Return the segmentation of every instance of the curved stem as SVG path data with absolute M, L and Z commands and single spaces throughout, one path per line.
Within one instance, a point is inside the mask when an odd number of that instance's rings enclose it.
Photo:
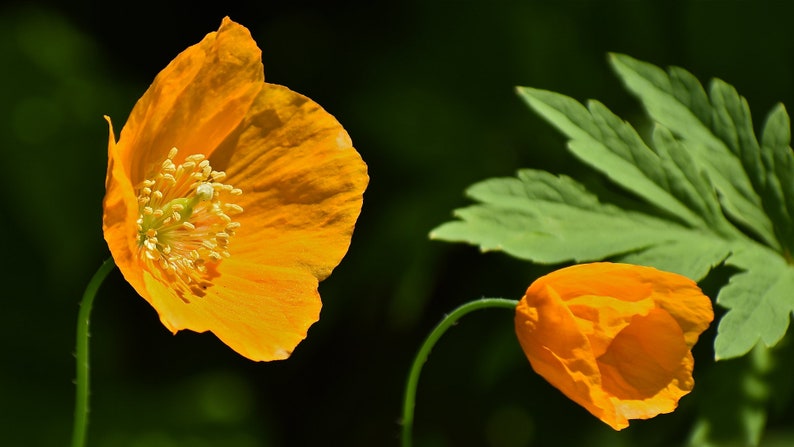
M 499 298 L 484 298 L 479 300 L 466 303 L 457 308 L 450 313 L 435 327 L 424 341 L 413 362 L 409 375 L 404 395 L 402 425 L 402 447 L 412 447 L 412 433 L 416 390 L 421 369 L 434 345 L 443 334 L 463 316 L 477 309 L 498 307 L 514 309 L 519 301 Z
M 100 267 L 90 280 L 83 296 L 78 315 L 76 345 L 76 396 L 72 447 L 83 447 L 85 443 L 88 421 L 89 403 L 88 405 L 89 385 L 89 324 L 90 314 L 94 298 L 101 284 L 115 265 L 113 259 L 109 257 Z

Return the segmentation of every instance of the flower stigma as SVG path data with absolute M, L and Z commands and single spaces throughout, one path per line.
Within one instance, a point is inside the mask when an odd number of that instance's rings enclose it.
M 137 240 L 139 256 L 154 276 L 169 284 L 183 302 L 190 303 L 189 296 L 203 297 L 211 283 L 215 265 L 225 258 L 231 257 L 228 248 L 230 239 L 241 225 L 229 216 L 242 212 L 242 207 L 226 200 L 231 197 L 240 196 L 243 191 L 221 182 L 226 174 L 222 171 L 214 171 L 203 154 L 189 155 L 180 165 L 173 162 L 178 150 L 173 147 L 154 174 L 142 182 L 138 189 L 139 217 L 137 221 Z

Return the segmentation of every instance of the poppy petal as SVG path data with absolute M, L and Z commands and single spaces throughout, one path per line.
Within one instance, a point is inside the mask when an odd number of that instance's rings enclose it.
M 628 418 L 649 418 L 661 413 L 668 413 L 674 410 L 678 399 L 689 392 L 695 384 L 691 377 L 693 364 L 691 353 L 683 338 L 683 333 L 675 320 L 666 312 L 657 308 L 646 315 L 639 315 L 634 318 L 631 324 L 615 337 L 607 352 L 598 358 L 604 390 L 621 401 L 618 411 Z
M 247 29 L 226 17 L 217 32 L 208 33 L 201 42 L 186 49 L 161 71 L 133 109 L 121 133 L 118 143 L 120 160 L 134 185 L 142 181 L 154 164 L 159 164 L 173 147 L 180 149 L 180 158 L 197 152 L 208 156 L 239 124 L 264 83 L 264 74 L 260 51 Z
M 168 285 L 145 273 L 146 285 L 152 305 L 157 309 L 163 324 L 174 333 L 183 329 L 199 332 L 210 331 L 235 351 L 251 360 L 266 361 L 285 359 L 306 336 L 309 326 L 318 320 L 321 305 L 316 278 L 307 273 L 288 268 L 258 265 L 231 258 L 223 262 L 219 276 L 213 279 L 213 285 L 203 297 L 193 299 L 188 303 L 182 302 Z
M 535 371 L 569 398 L 599 417 L 605 413 L 615 413 L 609 398 L 601 389 L 601 380 L 599 368 L 587 337 L 582 333 L 574 316 L 552 288 L 539 288 L 518 302 L 515 317 L 516 333 L 520 344 Z
M 133 186 L 123 167 L 110 118 L 106 116 L 109 128 L 108 157 L 108 165 L 106 181 L 106 192 L 103 202 L 103 234 L 116 264 L 126 279 L 141 296 L 147 292 L 143 283 L 142 272 L 138 266 L 139 262 L 135 245 L 134 227 L 138 214 L 138 205 Z
M 354 224 L 361 210 L 363 192 L 368 183 L 367 167 L 353 147 L 350 138 L 336 119 L 311 100 L 282 86 L 266 84 L 255 101 L 243 126 L 212 154 L 211 163 L 227 173 L 226 181 L 243 191 L 237 202 L 245 211 L 236 218 L 241 224 L 234 241 L 235 256 L 266 265 L 287 265 L 310 270 L 320 281 L 328 276 L 347 251 Z

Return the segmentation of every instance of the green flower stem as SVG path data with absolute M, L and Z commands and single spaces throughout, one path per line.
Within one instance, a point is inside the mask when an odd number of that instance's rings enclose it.
M 410 371 L 404 394 L 402 425 L 402 447 L 411 447 L 416 390 L 421 369 L 434 345 L 443 334 L 463 316 L 478 309 L 499 307 L 514 310 L 519 301 L 500 298 L 484 298 L 479 300 L 466 303 L 457 308 L 447 315 L 433 330 L 425 340 L 415 358 Z
M 109 257 L 100 267 L 91 279 L 83 295 L 78 315 L 76 343 L 76 396 L 72 447 L 83 447 L 85 444 L 88 421 L 89 401 L 89 324 L 90 314 L 94 298 L 101 284 L 115 265 L 113 259 Z

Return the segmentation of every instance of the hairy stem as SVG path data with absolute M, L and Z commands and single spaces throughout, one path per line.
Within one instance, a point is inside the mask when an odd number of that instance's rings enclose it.
M 446 316 L 442 320 L 431 332 L 423 343 L 414 359 L 408 378 L 404 394 L 402 424 L 402 447 L 412 447 L 412 435 L 416 390 L 421 370 L 435 344 L 442 335 L 463 316 L 478 309 L 500 307 L 514 310 L 519 301 L 500 298 L 484 298 L 461 305 Z
M 100 267 L 90 280 L 83 296 L 78 315 L 76 343 L 76 395 L 72 447 L 81 447 L 85 445 L 88 420 L 89 402 L 89 326 L 90 314 L 93 302 L 100 285 L 115 266 L 113 259 L 109 257 Z

